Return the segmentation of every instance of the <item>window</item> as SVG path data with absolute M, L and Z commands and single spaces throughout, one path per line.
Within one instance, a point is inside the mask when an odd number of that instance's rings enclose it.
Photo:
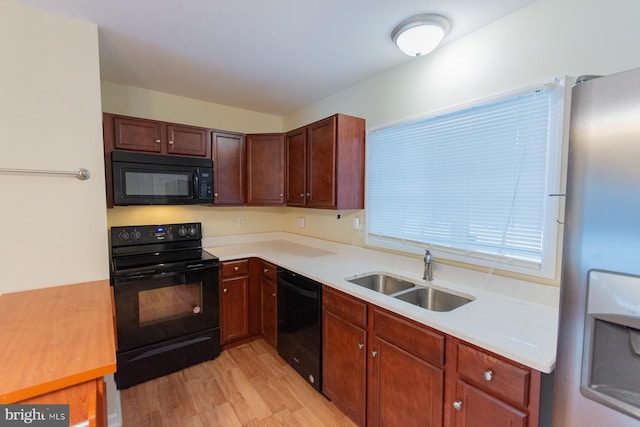
M 563 78 L 542 87 L 422 119 L 371 131 L 368 138 L 367 191 L 367 244 L 416 253 L 428 248 L 438 257 L 550 278 L 555 277 L 558 230 L 558 198 L 549 195 L 559 192 L 562 149 L 565 87 Z

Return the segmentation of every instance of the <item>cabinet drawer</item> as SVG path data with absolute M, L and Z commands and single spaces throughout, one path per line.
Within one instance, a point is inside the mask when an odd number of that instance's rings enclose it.
M 457 353 L 458 373 L 476 386 L 490 393 L 525 407 L 528 405 L 528 394 L 530 379 L 530 371 L 526 368 L 519 367 L 484 352 L 463 344 L 458 344 Z
M 359 327 L 366 328 L 367 322 L 367 305 L 365 302 L 333 289 L 325 286 L 323 290 L 323 309 L 333 313 L 339 317 Z
M 372 325 L 376 338 L 381 338 L 433 364 L 440 366 L 444 366 L 445 336 L 429 328 L 414 323 L 406 319 L 378 309 L 374 309 Z
M 248 259 L 232 261 L 227 261 L 223 262 L 221 267 L 222 277 L 225 278 L 244 275 L 248 275 L 249 266 Z
M 270 263 L 261 260 L 259 263 L 259 275 L 269 281 L 276 282 L 277 280 L 277 267 Z

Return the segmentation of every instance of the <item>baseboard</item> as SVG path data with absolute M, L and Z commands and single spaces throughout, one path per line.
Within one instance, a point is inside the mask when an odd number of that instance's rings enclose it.
M 108 427 L 122 427 L 122 415 L 120 398 L 120 394 L 119 390 L 115 390 L 113 396 L 114 400 L 115 412 L 108 414 Z

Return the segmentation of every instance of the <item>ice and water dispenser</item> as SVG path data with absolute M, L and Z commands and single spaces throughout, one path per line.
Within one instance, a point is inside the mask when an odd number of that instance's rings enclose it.
M 591 270 L 588 277 L 588 293 L 581 381 L 581 391 L 584 396 L 639 419 L 640 419 L 640 277 L 595 270 Z

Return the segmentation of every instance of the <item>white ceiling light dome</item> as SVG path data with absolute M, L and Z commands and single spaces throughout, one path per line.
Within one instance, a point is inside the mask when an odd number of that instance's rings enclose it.
M 450 22 L 446 17 L 435 14 L 420 14 L 407 19 L 395 27 L 391 34 L 391 38 L 401 51 L 410 56 L 419 56 L 427 54 L 437 47 L 450 30 Z

